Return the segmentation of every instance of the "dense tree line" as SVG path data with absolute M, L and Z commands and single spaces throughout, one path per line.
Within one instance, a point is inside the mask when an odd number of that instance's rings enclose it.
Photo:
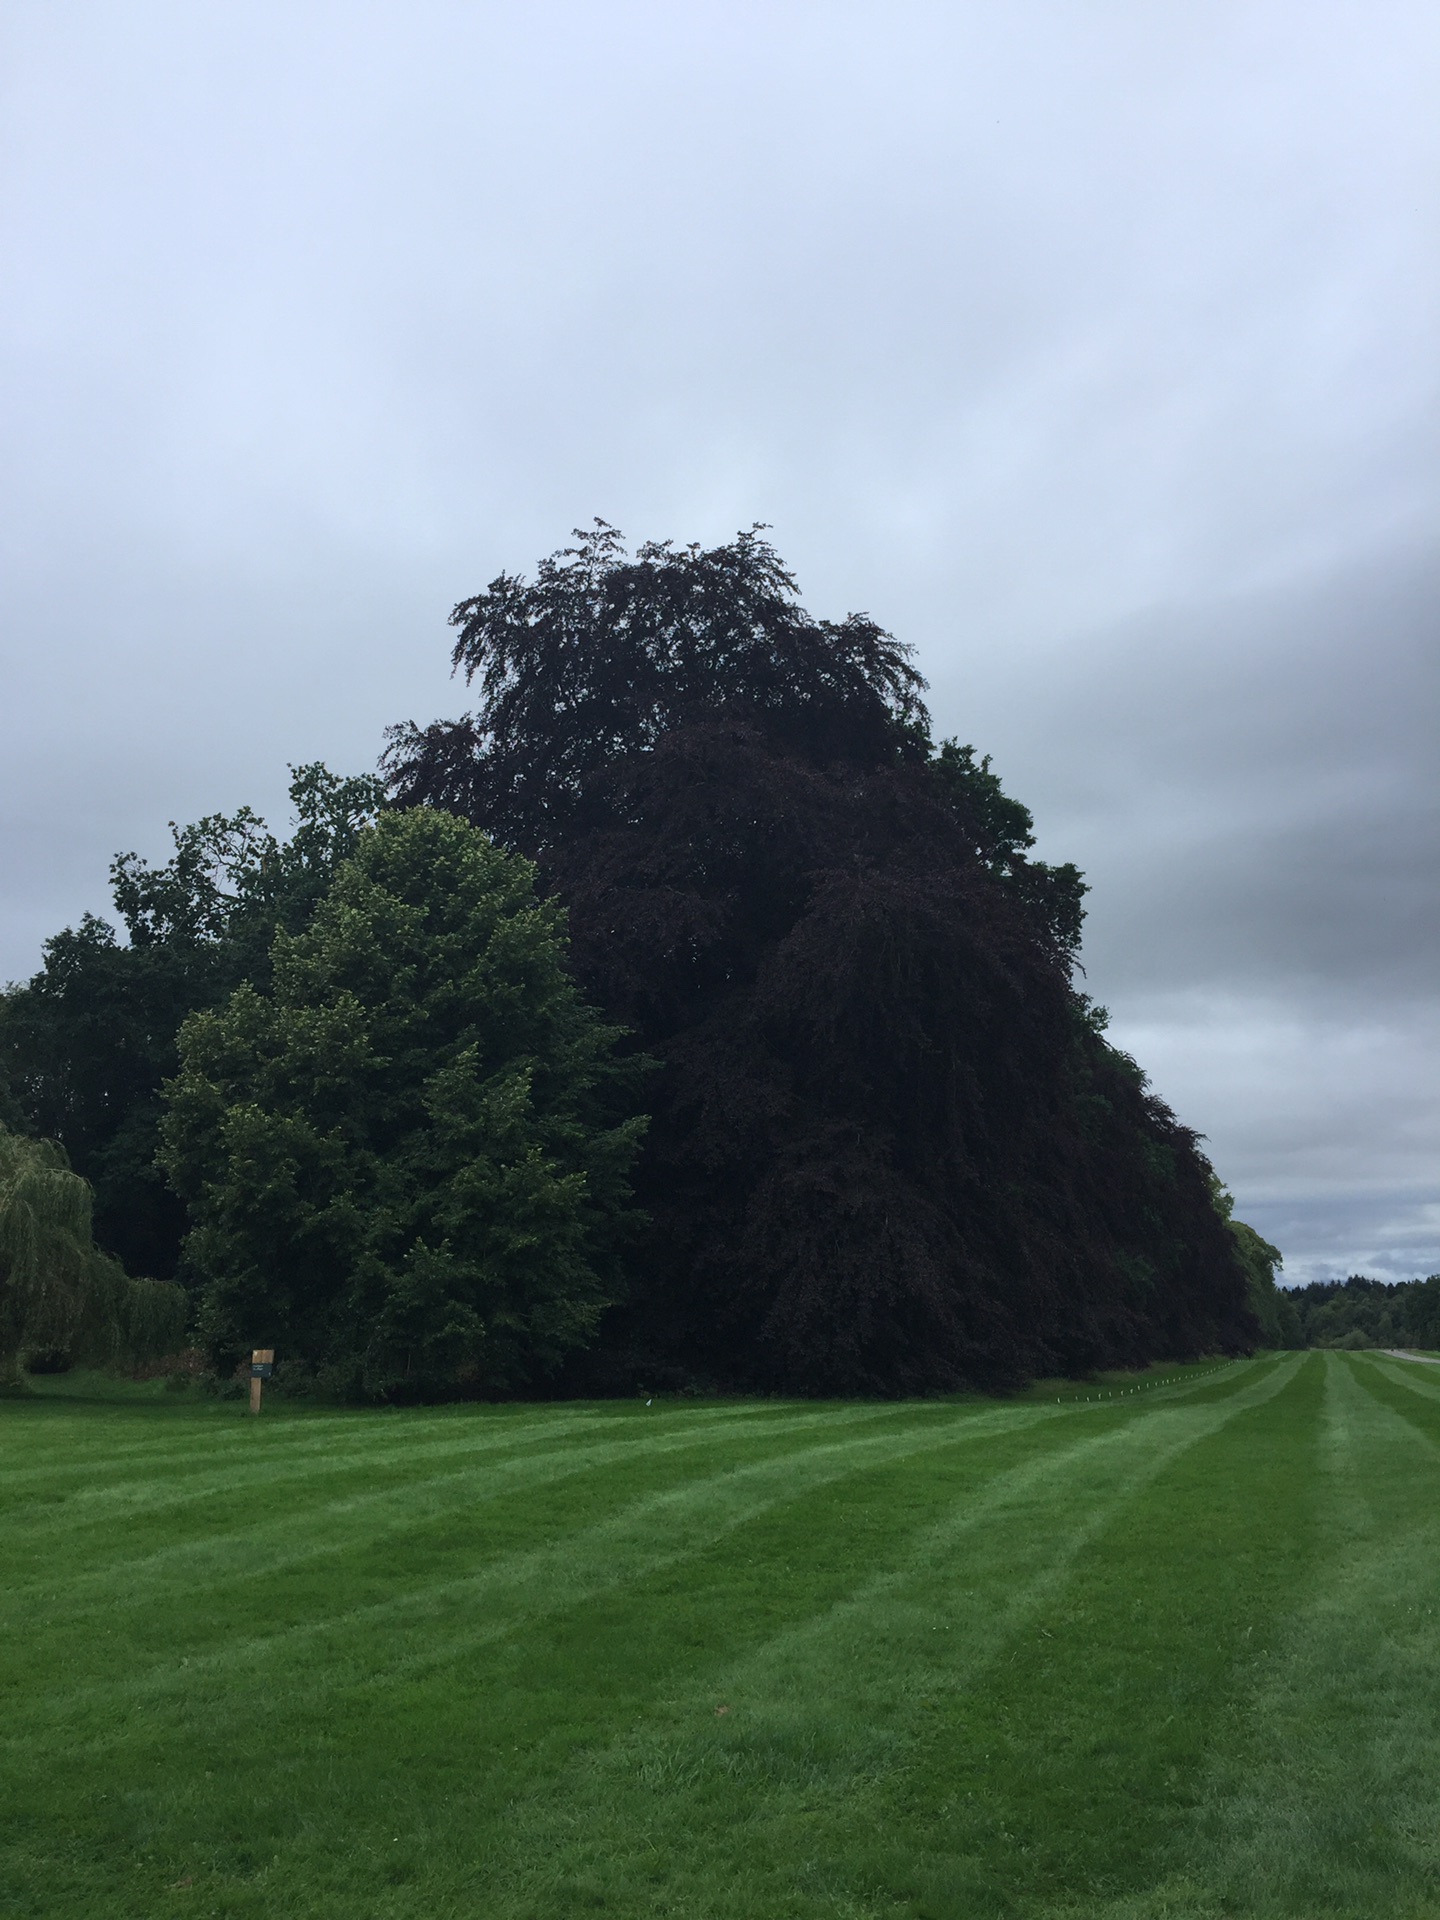
M 455 610 L 454 664 L 479 689 L 476 710 L 457 721 L 396 730 L 387 759 L 397 801 L 453 810 L 536 861 L 542 886 L 567 904 L 576 969 L 587 995 L 660 1063 L 636 1186 L 652 1228 L 632 1258 L 630 1299 L 612 1311 L 575 1383 L 701 1379 L 820 1392 L 925 1391 L 1251 1344 L 1258 1337 L 1244 1261 L 1214 1201 L 1197 1139 L 1148 1090 L 1136 1065 L 1104 1041 L 1101 1018 L 1071 981 L 1084 887 L 1076 870 L 1034 861 L 1030 817 L 967 746 L 934 743 L 910 651 L 862 615 L 836 625 L 807 615 L 775 553 L 756 531 L 715 550 L 646 545 L 632 559 L 602 525 L 525 581 L 507 575 Z
M 221 1004 L 243 980 L 265 986 L 274 932 L 302 930 L 362 831 L 384 803 L 383 785 L 374 778 L 339 779 L 317 764 L 297 769 L 291 786 L 296 828 L 283 842 L 249 808 L 172 829 L 174 854 L 154 867 L 132 853 L 118 856 L 111 868 L 113 897 L 123 932 L 92 913 L 46 942 L 42 967 L 30 982 L 0 998 L 0 1116 L 35 1136 L 55 1140 L 93 1191 L 98 1241 L 133 1271 L 169 1279 L 176 1274 L 187 1224 L 185 1208 L 157 1165 L 164 1083 L 179 1067 L 178 1036 L 188 1013 Z
M 284 1377 L 366 1397 L 512 1392 L 541 1384 L 623 1290 L 619 1249 L 633 1227 L 626 1176 L 642 1127 L 642 1058 L 615 1059 L 617 1034 L 583 1004 L 567 968 L 561 907 L 536 898 L 531 867 L 464 822 L 432 811 L 387 812 L 378 779 L 340 780 L 318 765 L 298 770 L 291 791 L 298 825 L 281 841 L 249 810 L 174 829 L 175 856 L 157 868 L 123 855 L 111 871 L 127 941 L 93 916 L 48 943 L 41 973 L 0 1000 L 0 1084 L 10 1116 L 75 1171 L 65 1177 L 104 1245 L 133 1266 L 177 1274 L 192 1294 L 192 1328 L 222 1372 L 255 1343 L 280 1349 Z
M 1295 1337 L 1282 1344 L 1307 1347 L 1372 1348 L 1407 1347 L 1440 1350 L 1440 1274 L 1406 1282 L 1388 1283 L 1357 1275 L 1336 1282 L 1317 1282 L 1287 1291 L 1283 1300 L 1293 1319 Z
M 176 830 L 174 858 L 157 868 L 125 855 L 112 872 L 124 937 L 93 916 L 49 942 L 36 979 L 0 999 L 0 1098 L 13 1126 L 58 1143 L 94 1190 L 96 1237 L 134 1270 L 182 1278 L 216 1359 L 265 1343 L 332 1387 L 369 1396 L 710 1385 L 821 1393 L 892 1393 L 1011 1387 L 1028 1377 L 1284 1341 L 1273 1249 L 1235 1221 L 1193 1134 L 1155 1097 L 1074 979 L 1085 886 L 1075 867 L 1037 861 L 1030 815 L 969 745 L 934 740 L 911 652 L 867 617 L 817 621 L 758 529 L 711 550 L 650 544 L 632 556 L 602 523 L 525 580 L 507 575 L 455 609 L 454 664 L 478 693 L 461 719 L 392 729 L 381 782 L 300 770 L 295 833 L 280 841 L 248 810 Z
M 242 984 L 219 1010 L 191 1014 L 180 1033 L 181 1071 L 168 1087 L 160 1160 L 192 1213 L 186 1263 L 203 1286 L 203 1333 L 213 1350 L 270 1345 L 332 1389 L 369 1398 L 516 1391 L 548 1378 L 568 1353 L 591 1339 L 601 1314 L 622 1292 L 617 1253 L 630 1223 L 628 1173 L 644 1123 L 636 1113 L 641 1062 L 615 1059 L 616 1034 L 585 1007 L 565 967 L 559 908 L 535 897 L 531 867 L 450 815 L 417 811 L 385 816 L 363 834 L 303 933 L 274 935 L 266 986 Z

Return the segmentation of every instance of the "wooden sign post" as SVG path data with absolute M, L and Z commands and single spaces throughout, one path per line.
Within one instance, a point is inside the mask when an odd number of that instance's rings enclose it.
M 264 1380 L 270 1377 L 273 1371 L 274 1349 L 254 1349 L 252 1353 L 250 1388 L 250 1413 L 257 1416 L 261 1409 L 261 1400 Z

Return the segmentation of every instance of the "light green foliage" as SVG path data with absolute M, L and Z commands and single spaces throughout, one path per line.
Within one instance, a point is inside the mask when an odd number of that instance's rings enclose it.
M 276 936 L 269 991 L 242 984 L 221 1010 L 193 1015 L 181 1033 L 182 1071 L 169 1086 L 162 1159 L 197 1223 L 186 1245 L 189 1262 L 206 1280 L 204 1322 L 216 1349 L 271 1345 L 341 1389 L 376 1396 L 510 1391 L 541 1378 L 589 1336 L 616 1287 L 614 1247 L 626 1217 L 626 1177 L 643 1124 L 634 1118 L 637 1065 L 615 1062 L 616 1033 L 588 1012 L 565 970 L 561 910 L 534 897 L 533 869 L 451 815 L 419 810 L 385 815 L 360 840 L 303 934 Z
M 1250 1303 L 1262 1328 L 1265 1345 L 1290 1349 L 1303 1345 L 1294 1305 L 1277 1285 L 1275 1275 L 1283 1260 L 1282 1254 L 1246 1223 L 1231 1218 L 1229 1224 L 1248 1278 Z
M 67 1346 L 77 1329 L 85 1294 L 95 1269 L 95 1253 L 91 1237 L 91 1198 L 87 1184 L 71 1172 L 60 1148 L 0 1130 L 0 1388 L 14 1387 L 19 1377 L 19 1355 L 24 1344 Z
M 1264 1345 L 1275 1348 L 1294 1349 L 1306 1344 L 1293 1302 L 1277 1284 L 1276 1275 L 1283 1262 L 1283 1254 L 1247 1224 L 1233 1217 L 1233 1197 L 1212 1173 L 1211 1191 L 1217 1210 L 1227 1224 L 1247 1277 L 1249 1304 L 1260 1327 Z
M 293 768 L 289 796 L 297 819 L 292 836 L 282 842 L 248 806 L 231 815 L 212 815 L 182 827 L 170 823 L 175 852 L 167 863 L 153 867 L 133 853 L 119 856 L 112 865 L 113 895 L 133 946 L 224 952 L 223 970 L 233 978 L 263 974 L 275 925 L 294 931 L 305 924 L 340 862 L 352 852 L 359 834 L 376 819 L 384 804 L 383 782 L 372 776 L 338 777 L 319 762 Z
M 1074 863 L 1048 864 L 1029 857 L 1035 841 L 1032 815 L 1025 805 L 1005 793 L 989 754 L 977 758 L 975 747 L 952 738 L 944 740 L 929 761 L 933 778 L 950 803 L 964 816 L 974 836 L 976 850 L 995 876 L 1022 898 L 1045 926 L 1058 949 L 1073 959 L 1078 951 L 1084 916 L 1083 899 L 1089 888 Z
M 120 1265 L 96 1249 L 91 1234 L 91 1190 L 70 1168 L 63 1150 L 52 1143 L 24 1138 L 0 1127 L 0 1389 L 13 1391 L 20 1383 L 20 1360 L 24 1349 L 55 1348 L 103 1360 L 126 1354 L 141 1358 L 181 1346 L 187 1306 L 181 1289 L 154 1281 L 128 1279 Z
M 1440 1911 L 1439 1746 L 1440 1369 L 1367 1355 L 1314 1353 L 1104 1383 L 1004 1403 L 686 1403 L 245 1414 L 127 1394 L 106 1406 L 71 1378 L 0 1410 L 0 1670 L 9 1703 L 0 1736 L 0 1909 L 47 1920 L 158 1920 L 193 1913 L 247 1920 L 571 1920 L 600 1911 L 635 1920 L 1059 1920 L 1355 1920 Z

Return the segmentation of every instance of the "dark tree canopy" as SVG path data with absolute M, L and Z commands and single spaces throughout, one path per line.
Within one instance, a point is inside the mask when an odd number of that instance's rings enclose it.
M 616 531 L 599 521 L 576 545 L 542 562 L 533 583 L 503 573 L 483 592 L 454 608 L 452 665 L 480 688 L 480 709 L 461 722 L 393 729 L 390 756 L 399 801 L 447 798 L 506 837 L 539 852 L 571 831 L 593 780 L 620 758 L 653 747 L 676 728 L 721 717 L 750 720 L 804 759 L 865 765 L 903 752 L 920 758 L 927 719 L 910 650 L 860 614 L 838 624 L 813 619 L 800 607 L 792 578 L 757 528 L 709 551 L 651 542 L 629 558 Z
M 1197 1140 L 1148 1092 L 1135 1065 L 1109 1047 L 1071 977 L 1084 888 L 1076 869 L 1033 862 L 1031 817 L 968 746 L 934 745 L 909 652 L 866 619 L 821 623 L 799 608 L 791 579 L 757 531 L 715 550 L 649 545 L 630 561 L 609 528 L 543 565 L 533 585 L 506 577 L 456 610 L 456 665 L 480 685 L 480 706 L 462 721 L 394 731 L 387 761 L 397 799 L 456 810 L 539 860 L 544 884 L 569 907 L 575 964 L 587 993 L 663 1064 L 636 1188 L 653 1221 L 628 1304 L 610 1314 L 590 1378 L 697 1378 L 815 1392 L 923 1391 L 1250 1343 L 1256 1332 L 1236 1243 L 1215 1207 Z

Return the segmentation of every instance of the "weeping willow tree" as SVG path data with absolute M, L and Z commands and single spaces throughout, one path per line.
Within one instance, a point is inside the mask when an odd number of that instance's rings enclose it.
M 125 1356 L 139 1358 L 176 1349 L 183 1341 L 187 1300 L 179 1287 L 149 1279 L 131 1279 L 117 1261 L 96 1248 L 92 1237 L 90 1185 L 71 1170 L 63 1150 L 53 1143 L 23 1138 L 0 1127 L 0 1391 L 14 1391 L 22 1384 L 21 1361 L 25 1350 L 60 1349 L 98 1365 Z

